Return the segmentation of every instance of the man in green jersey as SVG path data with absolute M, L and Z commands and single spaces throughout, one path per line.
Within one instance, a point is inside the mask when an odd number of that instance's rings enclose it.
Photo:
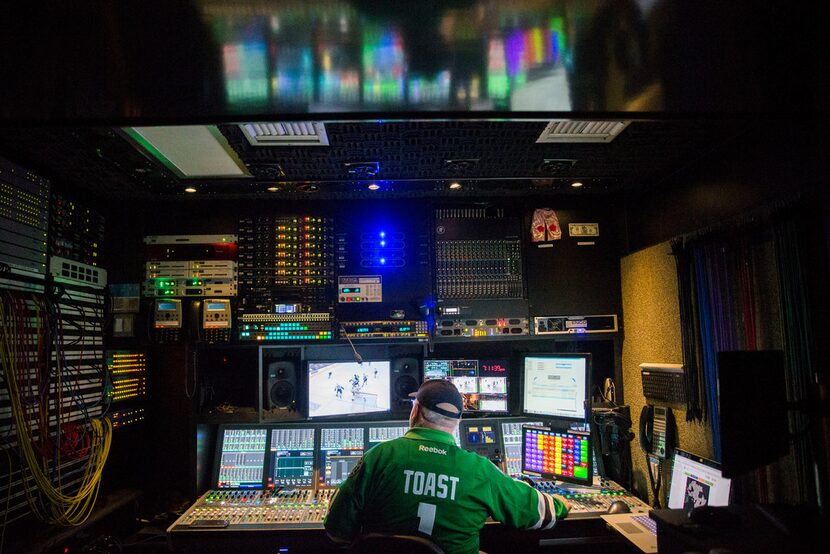
M 546 494 L 505 475 L 488 459 L 457 447 L 453 436 L 463 412 L 463 400 L 455 386 L 446 380 L 428 380 L 419 388 L 410 416 L 410 429 L 403 437 L 383 443 L 369 450 L 337 492 L 331 503 L 325 522 L 327 533 L 336 542 L 348 542 L 365 533 L 384 532 L 428 535 L 447 552 L 479 552 L 479 532 L 488 517 L 515 528 L 528 529 L 548 529 L 567 515 L 570 505 L 562 496 Z

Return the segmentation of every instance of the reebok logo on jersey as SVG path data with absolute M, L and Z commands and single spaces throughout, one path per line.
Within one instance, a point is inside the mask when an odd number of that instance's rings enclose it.
M 431 447 L 423 445 L 419 445 L 418 450 L 420 451 L 427 452 L 444 455 L 447 455 L 447 450 L 434 447 Z

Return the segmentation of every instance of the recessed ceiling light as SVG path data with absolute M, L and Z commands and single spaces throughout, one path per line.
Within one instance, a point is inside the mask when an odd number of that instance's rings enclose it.
M 455 190 L 461 189 L 462 187 L 461 183 L 457 182 L 451 182 L 449 186 L 450 189 Z
M 367 188 L 370 190 L 375 191 L 380 189 L 380 187 L 379 185 L 375 183 L 370 183 Z
M 581 182 L 575 181 L 577 182 L 572 182 L 571 185 L 574 188 L 579 188 L 583 186 L 583 183 Z
M 184 191 L 188 193 L 196 193 L 197 191 L 197 189 L 196 188 L 192 186 L 189 186 L 185 188 Z
M 272 192 L 276 192 L 280 190 L 281 189 L 277 186 L 271 186 L 267 188 L 267 191 Z

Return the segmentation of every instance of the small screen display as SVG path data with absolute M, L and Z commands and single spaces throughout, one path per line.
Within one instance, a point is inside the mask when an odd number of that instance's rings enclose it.
M 722 476 L 719 464 L 712 461 L 677 449 L 675 451 L 668 503 L 668 507 L 672 509 L 682 509 L 687 512 L 696 507 L 708 506 L 727 506 L 730 500 L 731 480 Z
M 321 484 L 327 486 L 336 486 L 343 482 L 362 458 L 364 451 L 364 428 L 323 428 L 321 432 L 320 463 L 319 479 Z
M 496 436 L 494 428 L 491 426 L 470 426 L 467 430 L 466 436 L 468 444 L 472 446 L 477 445 L 496 444 Z
M 391 407 L 390 378 L 390 361 L 363 361 L 361 365 L 356 362 L 308 362 L 309 417 L 344 415 L 388 411 Z
M 223 434 L 220 453 L 217 488 L 258 488 L 262 487 L 264 469 L 267 429 L 226 429 Z
M 523 439 L 522 470 L 527 473 L 557 478 L 571 482 L 591 485 L 593 480 L 592 469 L 592 457 L 589 434 L 570 431 L 554 431 L 542 428 L 528 427 L 523 427 Z
M 514 422 L 502 422 L 502 441 L 504 446 L 505 472 L 512 477 L 516 477 L 521 475 L 522 461 L 522 429 L 523 425 L 528 425 L 541 426 L 542 422 Z
M 503 360 L 429 360 L 424 360 L 424 379 L 441 379 L 450 380 L 458 389 L 464 399 L 464 411 L 469 412 L 483 412 L 508 413 L 508 375 L 507 362 Z
M 480 398 L 479 403 L 479 407 L 480 411 L 489 412 L 502 412 L 506 413 L 508 410 L 507 402 L 506 398 L 498 399 L 500 398 Z
M 157 302 L 157 310 L 162 311 L 176 311 L 178 304 L 173 302 Z
M 227 304 L 223 303 L 209 302 L 207 304 L 207 310 L 210 311 L 222 311 L 226 309 Z
M 270 448 L 271 474 L 268 479 L 267 487 L 272 488 L 276 486 L 313 486 L 314 458 L 314 429 L 272 429 Z
M 400 426 L 386 427 L 369 427 L 369 434 L 366 451 L 377 445 L 403 436 L 408 431 L 409 427 L 405 424 Z

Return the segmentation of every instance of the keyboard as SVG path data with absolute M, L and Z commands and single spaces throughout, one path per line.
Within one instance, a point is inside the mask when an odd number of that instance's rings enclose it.
M 642 516 L 636 516 L 631 519 L 633 519 L 644 526 L 649 529 L 652 534 L 656 535 L 656 521 L 651 518 L 647 515 Z
M 649 399 L 681 404 L 686 402 L 686 394 L 684 377 L 682 369 L 678 368 L 643 368 L 641 375 L 644 396 Z

